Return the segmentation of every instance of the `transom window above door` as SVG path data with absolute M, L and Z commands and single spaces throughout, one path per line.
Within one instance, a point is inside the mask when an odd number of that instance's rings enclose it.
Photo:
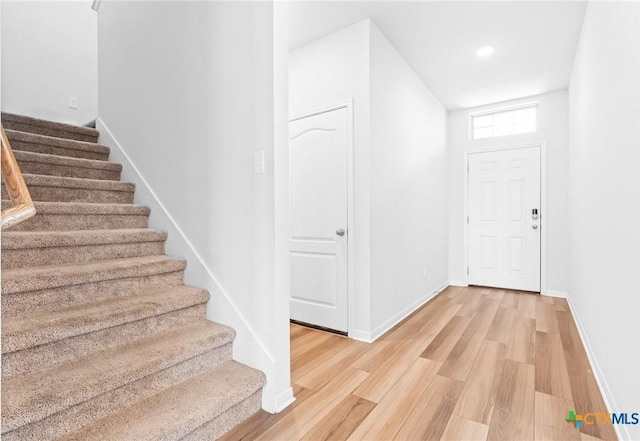
M 495 137 L 526 133 L 535 132 L 537 128 L 537 103 L 528 103 L 520 106 L 487 111 L 470 115 L 471 131 L 471 136 L 473 140 Z

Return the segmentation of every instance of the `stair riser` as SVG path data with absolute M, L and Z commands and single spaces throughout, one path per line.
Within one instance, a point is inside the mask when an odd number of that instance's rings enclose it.
M 206 303 L 210 297 L 206 291 L 187 287 L 178 287 L 172 292 L 163 291 L 152 293 L 133 293 L 125 298 L 117 298 L 97 306 L 94 302 L 83 308 L 74 307 L 56 316 L 55 320 L 50 322 L 43 318 L 31 316 L 26 320 L 21 317 L 3 316 L 2 343 L 2 354 L 16 352 L 37 347 L 41 350 L 47 351 L 46 345 L 71 340 L 77 337 L 92 338 L 91 334 L 108 329 L 114 331 L 120 326 L 146 327 L 144 321 L 157 316 L 160 320 L 164 315 Z M 34 319 L 43 322 L 38 326 L 34 326 Z M 99 346 L 100 342 L 92 342 L 91 347 Z M 130 339 L 122 338 L 120 343 L 126 343 Z M 51 317 L 51 313 L 47 311 L 44 317 Z
M 17 292 L 9 295 L 5 293 L 2 297 L 2 316 L 14 316 L 19 314 L 52 311 L 79 304 L 132 295 L 132 293 L 146 291 L 165 289 L 183 284 L 184 276 L 184 270 L 160 274 L 156 274 L 140 277 L 119 278 L 110 280 L 72 285 L 26 292 Z
M 70 139 L 80 141 L 96 143 L 99 136 L 81 133 L 78 133 L 72 130 L 68 131 L 49 127 L 45 127 L 33 124 L 29 124 L 28 122 L 16 121 L 7 120 L 3 118 L 2 123 L 5 129 L 14 130 L 59 138 Z
M 106 161 L 108 158 L 108 153 L 99 152 L 87 150 L 76 149 L 60 146 L 23 141 L 13 140 L 9 138 L 13 151 L 24 151 L 70 157 L 74 158 L 98 160 Z
M 91 245 L 64 247 L 33 248 L 27 249 L 3 249 L 2 264 L 2 269 L 9 269 L 26 267 L 80 263 L 84 263 L 101 260 L 134 257 L 138 257 L 164 254 L 164 240 L 155 242 L 141 242 Z
M 51 214 L 38 212 L 36 216 L 11 228 L 11 231 L 70 231 L 85 230 L 108 229 L 125 229 L 148 228 L 148 215 L 120 215 L 98 214 L 91 215 L 83 214 Z
M 90 354 L 134 339 L 147 337 L 159 332 L 168 331 L 174 328 L 192 323 L 198 320 L 203 320 L 206 316 L 206 304 L 200 304 L 194 306 L 173 311 L 167 313 L 93 332 L 9 353 L 2 355 L 3 376 L 7 378 L 11 376 L 30 372 L 50 366 L 54 364 Z
M 34 201 L 51 202 L 75 202 L 132 204 L 134 199 L 134 192 L 124 191 L 102 190 L 79 188 L 53 187 L 36 185 L 27 183 L 30 194 Z M 3 185 L 2 188 L 2 199 L 8 199 L 8 195 Z
M 191 441 L 214 440 L 219 438 L 223 435 L 248 418 L 253 415 L 261 409 L 261 404 L 262 388 L 244 400 L 228 409 L 223 413 L 207 423 L 185 436 L 180 438 L 180 441 Z
M 2 441 L 19 441 L 30 440 L 47 441 L 54 440 L 100 418 L 104 417 L 135 401 L 146 398 L 188 379 L 206 371 L 231 359 L 232 353 L 232 344 L 228 343 L 203 354 L 196 356 L 171 367 L 147 376 L 128 384 L 63 410 L 41 420 L 2 434 Z
M 19 165 L 22 173 L 38 174 L 43 175 L 80 178 L 103 180 L 109 180 L 120 181 L 120 171 L 116 170 L 109 170 L 93 168 L 86 168 L 71 166 L 38 162 L 34 162 L 22 160 L 18 160 Z
M 46 345 L 67 340 L 82 336 L 89 338 L 90 334 L 107 329 L 114 330 L 121 326 L 129 325 L 145 327 L 143 321 L 153 317 L 158 317 L 198 305 L 204 305 L 209 299 L 208 293 L 203 290 L 186 287 L 179 287 L 173 292 L 139 293 L 123 298 L 117 298 L 99 306 L 93 303 L 80 308 L 76 307 L 56 315 L 54 321 L 50 322 L 44 318 L 31 316 L 26 320 L 22 317 L 3 316 L 2 343 L 2 353 L 11 353 L 37 347 L 41 350 L 47 350 Z M 34 326 L 33 320 L 43 322 L 38 326 Z M 51 317 L 50 313 L 46 312 L 44 317 Z M 126 343 L 129 339 L 122 339 L 122 343 Z M 92 343 L 93 347 L 101 343 Z

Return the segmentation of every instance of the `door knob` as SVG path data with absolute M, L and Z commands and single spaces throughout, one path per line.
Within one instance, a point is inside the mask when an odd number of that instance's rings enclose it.
M 537 224 L 534 224 L 533 226 L 532 224 L 532 228 L 535 229 L 533 230 L 538 229 L 538 225 Z
M 345 234 L 345 230 L 341 228 L 337 230 L 336 233 L 339 236 L 344 236 Z

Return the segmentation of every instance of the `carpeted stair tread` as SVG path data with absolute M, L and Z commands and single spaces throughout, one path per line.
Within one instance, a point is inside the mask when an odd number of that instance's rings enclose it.
M 32 117 L 2 112 L 1 119 L 4 127 L 10 129 L 46 135 L 60 138 L 77 139 L 89 142 L 96 142 L 100 132 L 93 128 L 79 126 L 40 119 Z
M 162 241 L 166 239 L 166 232 L 158 231 L 150 229 L 114 229 L 110 230 L 91 230 L 57 231 L 53 232 L 43 231 L 7 231 L 2 234 L 2 246 L 3 250 L 20 250 L 36 248 L 66 247 L 138 242 L 151 242 Z
M 20 427 L 16 429 L 2 434 L 2 441 L 23 441 L 27 440 L 48 441 L 55 441 L 62 437 L 117 411 L 147 397 L 154 395 L 187 379 L 220 365 L 225 362 L 232 359 L 232 340 L 228 342 L 190 358 L 184 359 L 165 369 L 159 370 L 127 384 L 110 390 L 100 395 L 73 406 L 69 407 L 38 421 Z M 184 327 L 202 321 L 203 313 L 198 317 L 194 317 L 189 321 L 178 324 L 174 327 L 156 331 L 157 334 Z M 132 335 L 127 341 L 139 340 L 147 337 Z M 200 439 L 214 439 L 211 437 L 203 437 Z M 92 350 L 84 355 L 93 354 Z M 253 411 L 259 410 L 259 404 Z M 75 359 L 83 356 L 78 354 Z M 236 423 L 242 421 L 238 419 Z
M 60 441 L 135 440 L 172 441 L 182 439 L 218 417 L 219 431 L 223 432 L 225 424 L 227 430 L 235 425 L 233 412 L 237 410 L 237 405 L 257 393 L 264 384 L 265 378 L 261 372 L 233 361 L 228 361 L 216 369 L 208 371 L 134 404 L 60 439 Z M 259 406 L 248 414 L 259 410 Z
M 132 204 L 68 202 L 56 202 L 36 201 L 35 206 L 38 215 L 11 228 L 11 231 L 53 231 L 103 229 L 138 228 L 148 228 L 149 207 Z M 2 200 L 2 210 L 12 206 L 9 200 Z
M 102 180 L 83 178 L 63 177 L 24 173 L 23 176 L 28 187 L 35 186 L 74 188 L 128 192 L 133 192 L 135 189 L 135 184 L 131 183 L 112 180 Z
M 45 214 L 73 214 L 80 215 L 84 214 L 107 215 L 141 215 L 148 216 L 150 213 L 150 208 L 146 206 L 134 204 L 119 204 L 97 203 L 75 202 L 60 202 L 36 201 L 34 202 L 38 215 Z M 2 210 L 11 207 L 11 202 L 7 200 L 2 200 Z M 15 231 L 12 226 L 12 229 L 6 231 Z
M 27 267 L 4 270 L 2 274 L 2 291 L 5 295 L 44 289 L 51 289 L 64 286 L 84 284 L 99 281 L 112 280 L 184 270 L 186 262 L 182 260 L 178 260 L 166 255 L 154 255 L 150 256 L 106 260 L 79 264 L 55 265 L 36 267 Z
M 4 432 L 38 421 L 62 410 L 91 399 L 111 390 L 115 389 L 229 343 L 234 339 L 236 333 L 230 328 L 204 320 L 149 337 L 132 341 L 120 346 L 113 347 L 90 355 L 27 374 L 8 378 L 3 381 L 3 402 L 2 425 Z M 200 402 L 204 401 L 206 395 L 200 395 Z
M 2 234 L 2 246 L 3 252 L 2 269 L 7 269 L 61 264 L 84 263 L 92 261 L 163 254 L 165 241 L 167 236 L 166 232 L 162 232 L 149 229 L 107 229 L 102 230 L 42 231 L 10 231 Z
M 63 309 L 74 305 L 126 296 L 132 293 L 163 289 L 184 285 L 184 272 L 187 262 L 164 255 L 150 255 L 150 256 L 105 260 L 80 264 L 55 265 L 9 269 L 3 271 L 2 290 L 2 315 L 7 316 Z
M 208 302 L 209 294 L 204 290 L 186 286 L 180 286 L 161 291 L 155 291 L 79 305 L 51 312 L 45 311 L 33 314 L 10 317 L 4 316 L 2 320 L 2 354 L 46 344 L 67 338 L 121 325 L 127 323 Z
M 58 202 L 116 203 L 133 204 L 135 184 L 131 183 L 118 181 L 42 175 L 25 173 L 23 176 L 33 201 Z M 8 194 L 2 184 L 2 199 L 8 199 Z
M 15 150 L 14 154 L 22 172 L 23 173 L 82 178 L 105 180 L 119 180 L 122 168 L 121 164 L 105 161 L 90 159 L 76 158 L 51 154 Z
M 43 135 L 29 132 L 9 129 L 5 125 L 5 130 L 8 138 L 14 151 L 30 151 L 40 153 L 56 154 L 62 156 L 91 159 L 106 161 L 110 152 L 110 148 L 93 142 L 89 142 Z

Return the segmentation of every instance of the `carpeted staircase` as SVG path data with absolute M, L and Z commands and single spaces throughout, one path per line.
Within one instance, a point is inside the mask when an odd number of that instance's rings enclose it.
M 1 119 L 37 209 L 36 216 L 2 233 L 2 441 L 76 440 L 81 441 L 214 440 L 260 409 L 264 374 L 232 360 L 233 329 L 205 320 L 207 291 L 183 285 L 185 262 L 164 255 L 165 232 L 148 229 L 149 208 L 133 204 L 135 185 L 119 181 L 121 165 L 108 162 L 109 148 L 97 144 L 98 132 L 92 128 L 77 127 L 4 113 Z M 2 188 L 2 209 L 8 208 L 7 192 Z

